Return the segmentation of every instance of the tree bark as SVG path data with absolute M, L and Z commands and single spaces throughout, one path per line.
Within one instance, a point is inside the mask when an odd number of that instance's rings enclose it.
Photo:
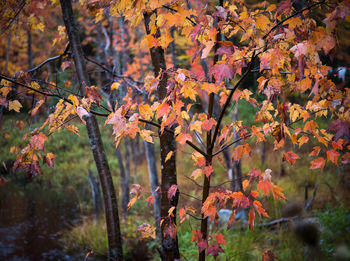
M 242 191 L 243 188 L 242 183 L 242 175 L 241 162 L 240 160 L 238 161 L 234 161 L 232 165 L 232 191 L 238 192 L 236 191 Z M 233 113 L 233 119 L 232 117 L 233 122 L 238 121 L 239 119 L 238 104 L 235 104 L 235 107 Z M 234 134 L 234 140 L 238 139 L 239 137 L 238 133 L 236 131 Z M 234 144 L 233 149 L 235 149 L 239 144 L 239 142 L 238 142 Z
M 149 176 L 151 187 L 152 196 L 154 197 L 153 205 L 154 215 L 155 222 L 157 230 L 157 236 L 160 241 L 161 239 L 160 220 L 161 214 L 160 205 L 161 197 L 160 190 L 156 191 L 159 185 L 158 178 L 157 168 L 156 163 L 156 159 L 155 155 L 154 144 L 144 141 L 146 153 L 146 157 L 147 159 Z M 148 125 L 146 125 L 146 129 L 150 129 Z
M 180 258 L 177 236 L 174 239 L 167 234 L 167 229 L 174 229 L 176 224 L 176 209 L 173 217 L 168 217 L 168 210 L 173 206 L 176 208 L 179 196 L 179 190 L 171 200 L 168 199 L 167 194 L 169 188 L 173 185 L 177 185 L 176 166 L 176 146 L 175 137 L 173 133 L 163 131 L 163 133 L 159 133 L 160 143 L 161 165 L 161 174 L 162 178 L 161 189 L 161 216 L 164 220 L 161 227 L 162 235 L 162 256 L 163 260 L 172 261 Z M 160 47 L 154 47 L 150 49 L 151 58 L 155 76 L 157 77 L 162 70 L 162 76 L 157 88 L 157 92 L 158 100 L 161 101 L 166 97 L 167 91 L 167 82 L 168 76 L 166 72 L 166 66 L 164 54 L 164 50 Z M 150 34 L 149 24 L 152 12 L 144 12 L 144 19 L 146 34 Z M 172 157 L 167 161 L 165 161 L 167 155 L 170 151 L 174 151 Z M 160 33 L 158 29 L 156 37 L 160 37 Z
M 107 158 L 104 149 L 97 121 L 95 115 L 89 114 L 84 117 L 93 155 L 98 172 L 102 188 L 104 200 L 106 217 L 107 230 L 109 249 L 109 260 L 123 260 L 122 249 L 122 244 L 119 221 L 117 201 L 112 178 L 109 168 Z M 84 94 L 84 84 L 89 85 L 89 77 L 87 72 L 86 65 L 78 31 L 74 19 L 71 0 L 60 0 L 61 4 L 63 18 L 70 43 L 76 71 L 79 82 L 79 88 L 82 95 Z

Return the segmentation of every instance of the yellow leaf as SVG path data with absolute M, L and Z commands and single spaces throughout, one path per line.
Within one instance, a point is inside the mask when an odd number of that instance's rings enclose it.
M 173 154 L 173 151 L 170 151 L 167 155 L 165 161 L 166 162 L 170 159 Z
M 118 90 L 120 85 L 120 83 L 118 82 L 114 82 L 111 87 L 111 90 Z
M 11 90 L 11 88 L 9 87 L 3 87 L 0 89 L 0 93 L 2 93 L 2 96 L 6 98 L 8 94 Z
M 173 211 L 175 210 L 175 206 L 173 206 L 168 210 L 168 214 L 169 216 L 173 215 Z
M 73 104 L 76 108 L 79 104 L 79 102 L 77 98 L 77 97 L 71 94 L 68 96 L 68 99 L 72 101 Z
M 66 80 L 64 84 L 65 88 L 67 88 L 71 86 L 71 82 L 68 80 Z
M 22 107 L 21 103 L 17 100 L 13 100 L 15 101 L 9 101 L 9 108 L 8 106 L 9 111 L 13 110 L 17 112 L 19 112 Z
M 190 118 L 187 112 L 185 111 L 181 111 L 181 117 L 186 120 L 189 120 Z
M 141 137 L 146 141 L 150 143 L 154 143 L 151 135 L 153 132 L 149 130 L 144 130 L 146 129 L 140 131 L 140 133 Z
M 35 89 L 40 89 L 40 85 L 36 82 L 34 81 L 33 80 L 30 84 L 31 87 Z
M 260 17 L 259 15 L 256 21 L 256 27 L 261 30 L 265 30 L 264 29 L 266 30 L 269 23 L 270 23 L 269 19 L 265 16 L 264 15 L 260 15 Z

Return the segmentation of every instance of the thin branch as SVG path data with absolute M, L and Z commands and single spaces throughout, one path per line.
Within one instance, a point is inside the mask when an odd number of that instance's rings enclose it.
M 254 61 L 255 57 L 255 50 L 254 50 L 252 55 L 251 60 L 248 67 L 246 71 L 230 92 L 229 96 L 228 96 L 224 105 L 222 109 L 218 120 L 215 129 L 214 134 L 212 140 L 211 145 L 212 149 L 214 145 L 219 131 L 220 126 L 227 108 L 231 101 L 233 95 L 235 91 L 243 81 L 248 75 L 250 73 L 252 65 Z
M 195 199 L 199 201 L 200 201 L 202 200 L 191 195 L 187 194 L 183 192 L 180 192 L 180 195 L 182 195 Z
M 7 28 L 2 29 L 1 35 L 2 34 L 10 28 L 12 24 L 16 19 L 17 17 L 24 7 L 26 2 L 27 1 L 23 0 L 21 4 L 21 5 L 18 10 L 15 14 L 13 18 L 11 18 L 9 24 L 5 27 Z
M 48 63 L 59 59 L 66 55 L 69 49 L 70 45 L 69 43 L 68 43 L 63 53 L 57 56 L 51 57 L 47 59 L 37 66 L 27 71 L 29 73 L 31 73 L 39 69 L 43 66 Z
M 300 14 L 305 11 L 314 7 L 318 5 L 326 3 L 325 2 L 325 0 L 322 0 L 324 1 L 317 2 L 300 10 L 296 12 L 284 19 L 279 22 L 269 30 L 269 32 L 263 36 L 263 39 L 266 39 L 269 34 L 276 29 L 286 21 Z
M 178 11 L 168 6 L 164 5 L 161 6 L 164 8 L 170 10 L 177 13 Z M 192 25 L 196 26 L 198 24 L 190 18 L 186 16 L 186 19 L 192 23 Z
M 183 175 L 183 176 L 191 181 L 196 185 L 201 188 L 203 188 L 203 186 L 198 183 L 193 179 L 190 179 L 192 178 L 185 176 L 187 175 Z
M 72 104 L 74 103 L 65 97 L 61 97 L 63 96 L 53 93 L 49 93 L 42 91 L 39 90 L 22 83 L 16 81 L 4 75 L 0 74 L 0 79 L 4 79 L 8 81 L 21 86 L 28 89 L 41 94 L 44 95 L 51 97 L 57 97 L 64 100 L 66 102 Z M 92 111 L 89 112 L 98 116 L 102 116 L 107 117 L 109 114 L 100 113 L 95 111 L 90 110 Z

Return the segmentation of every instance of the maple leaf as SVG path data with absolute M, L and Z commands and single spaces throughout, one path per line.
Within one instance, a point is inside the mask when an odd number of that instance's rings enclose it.
M 208 248 L 208 241 L 205 239 L 201 239 L 198 243 L 197 241 L 197 245 L 200 253 Z
M 22 121 L 20 120 L 15 122 L 17 123 L 15 124 L 17 128 L 19 128 L 21 131 L 24 127 L 25 129 L 25 123 Z
M 224 78 L 231 80 L 234 76 L 234 69 L 232 65 L 225 63 L 217 63 L 211 68 L 208 74 L 209 76 L 213 76 L 214 74 L 216 81 L 217 84 L 221 83 Z
M 13 110 L 17 112 L 20 112 L 20 110 L 22 107 L 21 103 L 17 100 L 12 100 L 14 101 L 9 101 L 8 109 L 9 111 Z
M 216 240 L 218 244 L 227 245 L 225 240 L 224 239 L 224 235 L 220 234 L 217 234 L 215 237 Z
M 177 141 L 182 145 L 183 145 L 187 142 L 185 141 L 190 141 L 191 143 L 192 139 L 192 138 L 190 134 L 186 133 L 181 133 L 176 137 L 176 141 Z
M 132 184 L 130 192 L 130 194 L 135 195 L 137 197 L 139 197 L 142 191 L 142 189 L 141 185 L 137 184 Z
M 163 116 L 166 115 L 168 115 L 170 107 L 168 103 L 165 102 L 160 105 L 159 106 L 157 109 L 157 119 L 158 119 Z
M 101 95 L 99 94 L 98 89 L 100 88 L 93 86 L 85 86 L 85 96 L 88 100 L 97 104 L 98 107 L 101 101 L 103 101 L 103 99 Z
M 216 123 L 216 121 L 212 118 L 204 120 L 201 126 L 201 128 L 205 131 L 209 132 L 213 127 Z
M 178 189 L 178 186 L 174 184 L 168 189 L 168 193 L 167 196 L 168 194 L 168 199 L 170 200 L 175 196 Z
M 266 196 L 268 195 L 270 191 L 272 191 L 273 188 L 271 182 L 268 180 L 263 180 L 259 181 L 259 182 L 257 186 L 257 189 L 261 189 Z
M 340 153 L 332 149 L 331 149 L 327 151 L 327 160 L 332 162 L 337 165 L 338 161 L 338 157 L 340 156 Z
M 299 159 L 299 156 L 293 152 L 289 151 L 289 152 L 283 154 L 283 160 L 287 160 L 292 166 L 294 166 L 296 158 L 297 159 Z
M 299 147 L 300 149 L 301 146 L 309 141 L 309 138 L 306 136 L 302 136 L 302 137 L 298 139 Z
M 120 85 L 120 83 L 118 82 L 114 82 L 111 86 L 111 91 L 116 90 L 118 90 Z
M 147 142 L 152 143 L 154 143 L 151 135 L 154 133 L 150 130 L 146 130 L 144 129 L 140 131 L 140 135 L 142 138 L 143 139 Z
M 52 169 L 54 166 L 53 158 L 54 159 L 56 158 L 54 154 L 52 153 L 48 153 L 44 156 L 43 161 L 43 162 L 50 166 Z
M 350 139 L 350 123 L 348 122 L 343 120 L 337 119 L 338 120 L 334 121 L 328 129 L 328 131 L 334 131 L 336 132 L 334 138 L 335 141 L 337 141 L 342 137 L 343 137 L 349 141 Z
M 113 125 L 113 135 L 119 134 L 120 133 L 125 130 L 126 126 L 126 120 L 120 113 L 116 112 L 114 113 L 113 111 L 108 117 L 105 123 L 105 124 L 109 124 Z
M 219 244 L 212 244 L 208 246 L 207 251 L 207 255 L 211 255 L 214 257 L 215 261 L 216 259 L 219 254 L 224 252 L 222 248 L 221 248 Z
M 48 139 L 41 131 L 40 133 L 32 136 L 30 140 L 30 144 L 31 148 L 35 148 L 39 150 L 44 150 L 44 144 L 47 139 Z
M 319 153 L 321 149 L 321 147 L 317 146 L 316 145 L 313 149 L 313 151 L 308 155 L 311 156 L 317 156 Z
M 325 163 L 325 159 L 322 157 L 318 157 L 320 158 L 314 159 L 315 160 L 311 161 L 311 165 L 310 169 L 322 169 L 324 167 Z

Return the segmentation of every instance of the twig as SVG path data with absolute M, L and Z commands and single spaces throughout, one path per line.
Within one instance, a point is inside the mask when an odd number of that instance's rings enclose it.
M 37 66 L 27 71 L 29 73 L 31 73 L 39 69 L 46 64 L 52 61 L 54 61 L 61 58 L 66 55 L 69 49 L 70 45 L 69 43 L 68 43 L 63 53 L 57 56 L 51 57 L 47 59 Z
M 24 7 L 26 2 L 27 1 L 23 0 L 21 4 L 21 5 L 18 10 L 15 14 L 13 18 L 11 18 L 9 23 L 6 27 L 6 28 L 3 29 L 1 33 L 2 34 L 10 28 L 12 24 L 16 19 L 17 17 Z
M 325 3 L 325 0 L 318 2 L 304 8 L 296 12 L 284 19 L 279 22 L 269 30 L 269 32 L 263 36 L 263 39 L 266 39 L 269 34 L 276 29 L 286 21 L 293 17 L 298 15 L 299 14 L 300 14 L 306 10 L 313 8 L 315 6 Z
M 165 5 L 162 5 L 163 8 L 170 10 L 177 13 L 178 11 L 172 8 Z M 192 23 L 192 25 L 196 26 L 198 24 L 190 18 L 186 16 L 186 19 Z
M 230 92 L 229 96 L 228 96 L 224 105 L 222 109 L 218 120 L 216 125 L 213 137 L 211 143 L 211 147 L 213 148 L 216 140 L 221 123 L 227 108 L 231 101 L 233 95 L 235 91 L 250 72 L 251 68 L 255 58 L 255 50 L 254 50 L 252 55 L 250 63 L 246 71 Z

